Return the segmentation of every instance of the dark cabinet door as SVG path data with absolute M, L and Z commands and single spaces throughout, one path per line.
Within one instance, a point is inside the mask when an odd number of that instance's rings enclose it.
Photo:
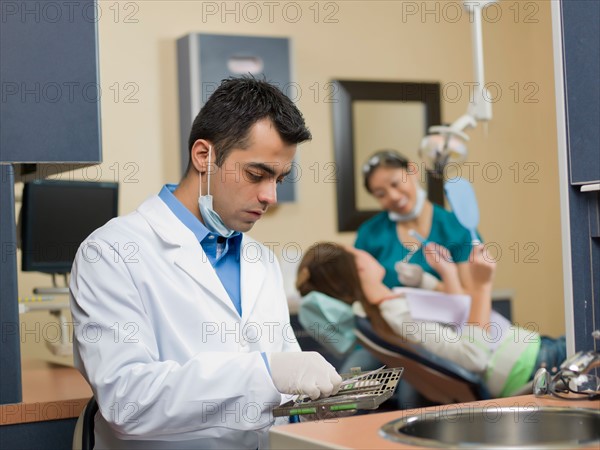
M 567 127 L 570 169 L 570 180 L 572 184 L 600 183 L 600 0 L 562 0 L 562 6 L 566 93 L 566 104 L 568 119 Z
M 97 27 L 97 3 L 92 0 L 80 0 L 75 2 L 19 1 L 0 1 L 0 162 L 80 162 L 85 163 L 100 162 L 101 158 L 99 115 L 101 95 L 98 76 Z
M 598 346 L 592 337 L 592 331 L 600 328 L 600 195 L 597 184 L 600 179 L 600 2 L 596 0 L 562 0 L 561 7 L 564 63 L 566 123 L 569 178 L 568 194 L 573 306 L 575 344 L 576 350 L 589 350 Z

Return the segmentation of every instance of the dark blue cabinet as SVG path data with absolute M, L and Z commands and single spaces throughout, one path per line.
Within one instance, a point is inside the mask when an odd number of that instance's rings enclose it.
M 600 183 L 600 2 L 596 0 L 562 0 L 563 38 L 566 93 L 565 97 L 568 122 L 568 136 L 569 172 L 571 184 Z
M 21 387 L 19 323 L 17 303 L 17 277 L 14 182 L 20 174 L 35 174 L 41 163 L 51 163 L 52 169 L 44 171 L 45 175 L 73 168 L 73 164 L 93 164 L 101 161 L 100 106 L 101 93 L 98 75 L 97 23 L 98 6 L 95 0 L 80 0 L 75 2 L 13 1 L 0 0 L 0 209 L 0 233 L 3 257 L 0 262 L 0 314 L 2 337 L 0 344 L 0 404 L 21 402 Z
M 100 90 L 98 72 L 97 28 L 97 6 L 94 0 L 82 0 L 74 2 L 20 1 L 4 1 L 0 2 L 0 161 L 13 163 L 62 162 L 96 163 L 101 161 L 100 132 Z
M 560 7 L 562 34 L 562 47 L 566 128 L 568 164 L 568 186 L 567 191 L 569 214 L 569 235 L 572 274 L 573 326 L 576 350 L 598 349 L 598 344 L 592 337 L 591 332 L 600 328 L 600 189 L 600 84 L 600 3 L 596 0 L 561 0 Z

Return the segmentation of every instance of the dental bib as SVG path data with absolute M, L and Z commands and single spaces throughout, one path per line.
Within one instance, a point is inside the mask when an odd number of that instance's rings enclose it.
M 331 297 L 316 291 L 312 291 L 303 297 L 299 307 L 298 316 L 299 321 L 305 330 L 317 331 L 311 336 L 331 352 L 339 357 L 348 354 L 354 347 L 356 339 L 354 332 L 354 313 L 351 306 L 340 300 Z

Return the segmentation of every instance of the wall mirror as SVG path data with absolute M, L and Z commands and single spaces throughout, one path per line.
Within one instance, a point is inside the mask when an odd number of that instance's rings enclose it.
M 425 134 L 429 126 L 441 124 L 440 83 L 354 81 L 334 80 L 335 100 L 333 104 L 333 118 L 335 149 L 335 159 L 337 167 L 337 197 L 338 231 L 355 231 L 359 225 L 380 211 L 377 203 L 366 191 L 363 186 L 361 168 L 371 153 L 381 149 L 396 149 L 412 161 L 419 161 L 417 151 L 420 141 Z

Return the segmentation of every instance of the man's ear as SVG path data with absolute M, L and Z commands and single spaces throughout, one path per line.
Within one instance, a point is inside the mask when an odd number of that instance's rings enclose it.
M 209 142 L 203 139 L 199 139 L 194 142 L 190 154 L 191 158 L 191 162 L 195 169 L 202 174 L 207 172 L 208 168 L 209 149 L 211 145 Z M 214 158 L 214 154 L 213 152 L 212 158 Z

